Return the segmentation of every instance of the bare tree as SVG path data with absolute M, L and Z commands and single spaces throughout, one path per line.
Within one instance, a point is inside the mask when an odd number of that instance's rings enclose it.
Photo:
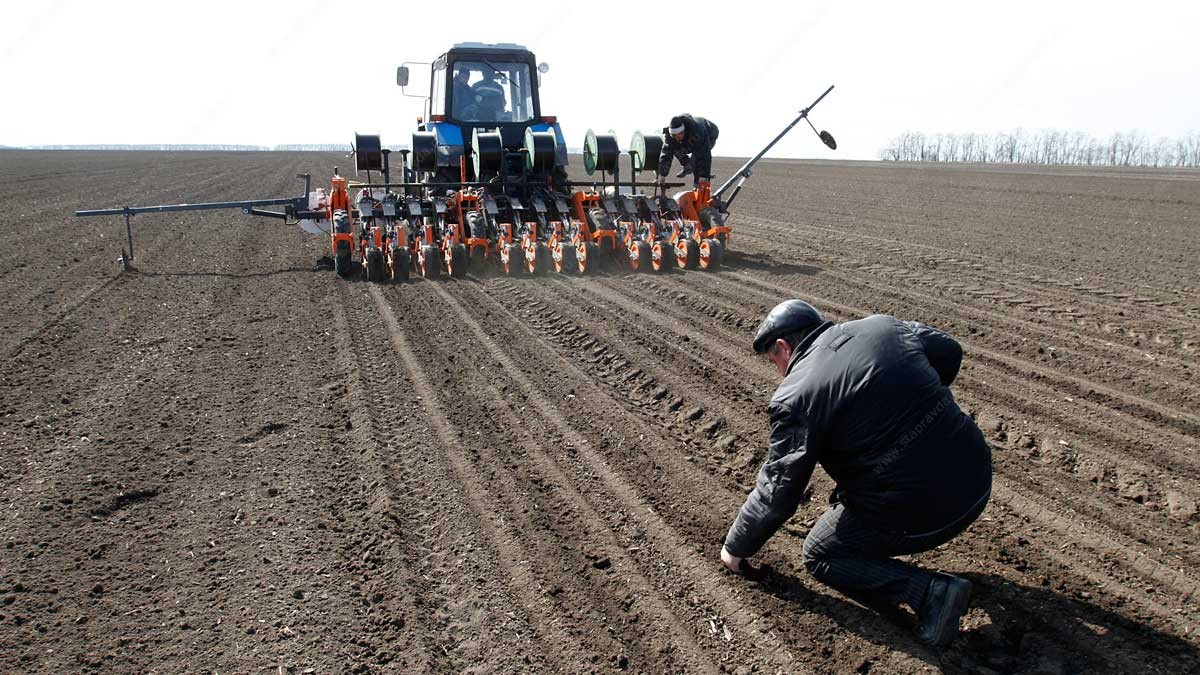
M 879 152 L 879 158 L 888 161 L 1030 163 L 1099 166 L 1200 167 L 1200 132 L 1191 131 L 1185 136 L 1153 140 L 1140 131 L 1115 132 L 1102 141 L 1083 132 L 1048 129 L 1029 132 L 1019 128 L 1010 131 L 991 134 L 963 133 L 929 133 L 906 131 L 890 140 Z

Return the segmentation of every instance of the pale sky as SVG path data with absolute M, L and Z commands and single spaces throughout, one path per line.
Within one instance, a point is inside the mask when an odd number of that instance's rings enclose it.
M 837 87 L 811 117 L 838 138 L 839 151 L 828 151 L 803 125 L 772 151 L 774 157 L 875 159 L 880 147 L 902 130 L 994 132 L 1018 127 L 1080 130 L 1099 136 L 1136 128 L 1154 137 L 1200 129 L 1200 2 L 828 2 L 759 3 L 649 2 L 566 3 L 490 2 L 425 3 L 315 0 L 268 2 L 209 0 L 199 3 L 43 0 L 6 3 L 0 30 L 1 145 L 132 143 L 349 143 L 355 131 L 382 134 L 385 146 L 407 146 L 422 102 L 401 96 L 394 69 L 403 61 L 431 61 L 457 41 L 519 42 L 551 66 L 542 83 L 543 114 L 557 115 L 570 147 L 581 146 L 586 129 L 615 130 L 623 149 L 635 129 L 660 130 L 674 113 L 689 112 L 712 119 L 722 128 L 715 155 L 751 155 L 831 83 Z M 427 83 L 427 66 L 415 67 L 413 82 Z

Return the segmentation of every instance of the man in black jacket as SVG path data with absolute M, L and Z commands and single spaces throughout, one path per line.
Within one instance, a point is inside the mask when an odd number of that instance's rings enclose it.
M 694 176 L 694 184 L 702 179 L 711 180 L 712 149 L 720 132 L 715 124 L 705 118 L 684 114 L 672 118 L 669 126 L 665 131 L 665 140 L 659 160 L 658 175 L 663 178 L 668 174 L 673 159 L 679 159 L 682 168 L 676 177 L 682 177 L 691 172 Z
M 882 614 L 899 618 L 906 603 L 917 616 L 916 636 L 930 646 L 944 646 L 954 639 L 970 597 L 970 582 L 947 574 L 930 572 L 893 557 L 930 550 L 955 538 L 981 514 L 991 494 L 991 450 L 975 423 L 959 409 L 949 389 L 961 365 L 962 349 L 949 335 L 919 323 L 878 315 L 839 324 L 823 320 L 818 311 L 803 300 L 789 300 L 775 307 L 759 327 L 754 343 L 756 353 L 765 353 L 785 377 L 770 401 L 771 443 L 754 488 L 728 532 L 722 552 L 723 563 L 734 572 L 750 569 L 745 559 L 757 553 L 778 528 L 796 512 L 818 461 L 836 483 L 830 508 L 811 529 L 803 547 L 804 565 L 817 579 Z

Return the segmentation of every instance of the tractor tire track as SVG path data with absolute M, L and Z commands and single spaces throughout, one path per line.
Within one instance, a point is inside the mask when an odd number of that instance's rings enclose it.
M 547 397 L 544 388 L 535 383 L 517 364 L 519 357 L 499 347 L 475 317 L 479 311 L 469 312 L 458 299 L 439 287 L 442 297 L 466 327 L 501 365 L 507 377 L 515 383 L 529 403 L 547 423 L 553 426 L 579 454 L 645 534 L 645 538 L 666 560 L 675 573 L 683 576 L 694 592 L 705 594 L 726 625 L 731 627 L 735 635 L 754 635 L 770 661 L 789 672 L 803 672 L 803 666 L 783 643 L 770 634 L 767 619 L 741 605 L 724 581 L 714 557 L 701 557 L 665 519 L 647 506 L 637 489 L 622 476 L 569 419 L 568 412 Z M 507 309 L 489 302 L 485 295 L 470 303 L 475 310 L 490 305 L 503 313 L 511 326 L 539 342 L 541 338 Z M 574 379 L 584 374 L 573 364 L 563 359 L 563 365 L 577 373 Z M 541 348 L 542 354 L 558 354 Z

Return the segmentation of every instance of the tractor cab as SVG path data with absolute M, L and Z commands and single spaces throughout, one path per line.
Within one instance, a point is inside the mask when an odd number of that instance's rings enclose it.
M 484 55 L 460 54 L 443 70 L 434 72 L 435 97 L 431 99 L 435 109 L 442 111 L 447 120 L 473 126 L 477 125 L 526 124 L 538 117 L 536 90 L 531 74 L 530 64 L 522 60 L 493 60 Z M 448 84 L 441 82 L 448 76 Z
M 546 64 L 537 64 L 534 54 L 522 46 L 510 44 L 459 43 L 430 63 L 430 82 L 424 112 L 413 139 L 414 169 L 436 173 L 440 180 L 479 179 L 472 149 L 480 132 L 498 133 L 505 151 L 518 151 L 525 145 L 527 132 L 553 132 L 556 139 L 555 162 L 564 175 L 567 162 L 566 144 L 556 118 L 542 116 L 539 89 L 540 75 L 549 71 Z M 398 70 L 397 83 L 407 87 L 410 74 L 406 64 Z

